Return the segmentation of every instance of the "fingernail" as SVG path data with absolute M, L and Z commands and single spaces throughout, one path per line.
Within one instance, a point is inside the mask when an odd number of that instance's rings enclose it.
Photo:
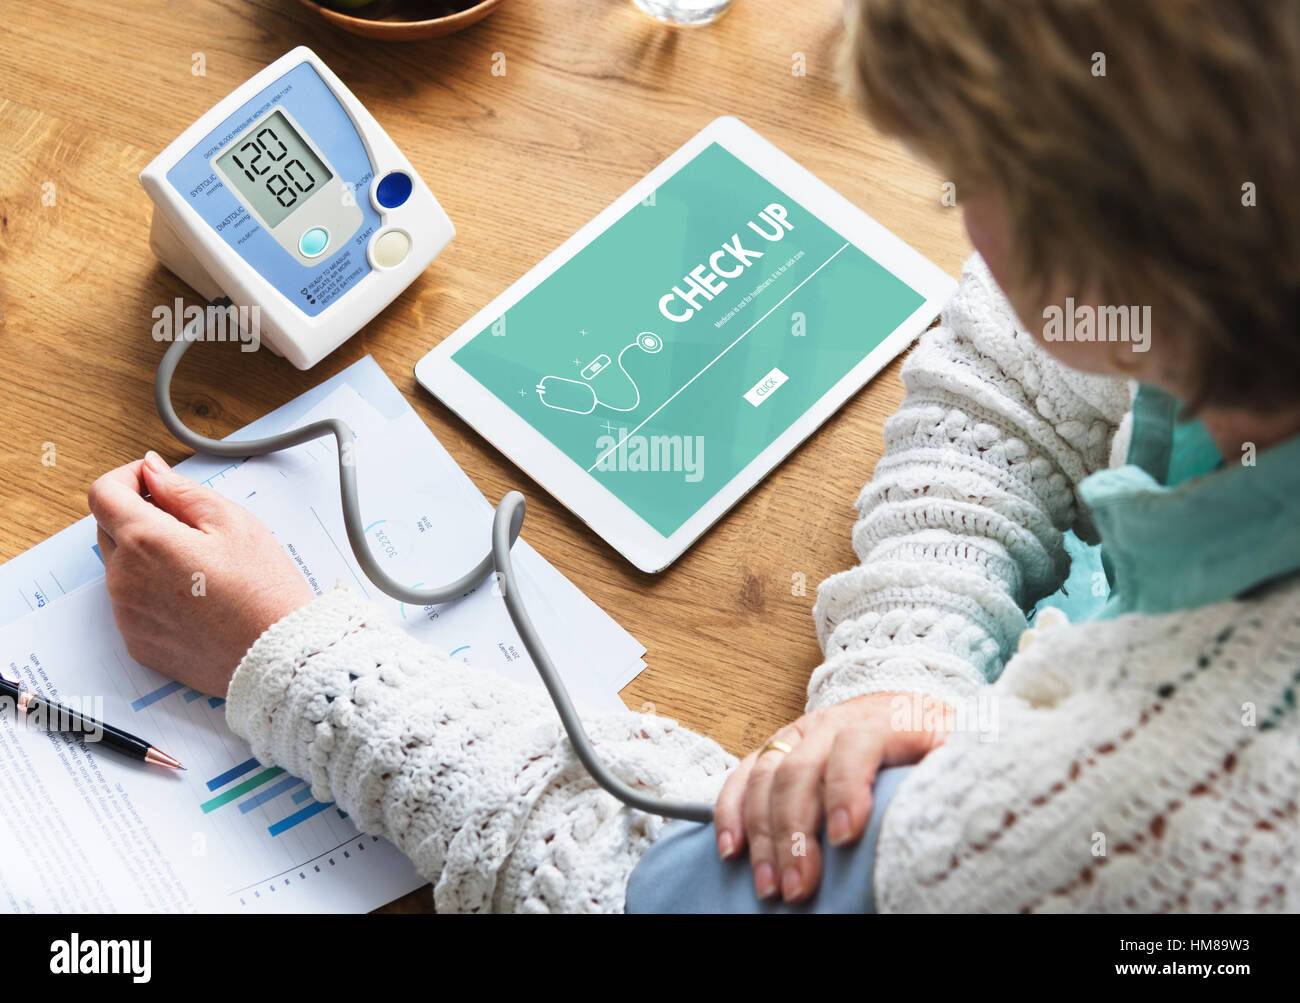
M 782 879 L 782 894 L 785 901 L 792 902 L 799 898 L 802 892 L 802 880 L 798 869 L 792 866 L 785 869 Z
M 147 466 L 156 473 L 164 473 L 170 470 L 169 466 L 163 458 L 153 450 L 146 451 L 144 459 Z
M 828 839 L 833 846 L 841 846 L 851 838 L 851 819 L 846 809 L 840 808 L 831 815 L 828 825 Z
M 754 875 L 756 892 L 759 898 L 764 899 L 771 897 L 777 891 L 772 864 L 763 861 L 755 869 Z
M 729 859 L 735 854 L 735 842 L 731 832 L 727 830 L 723 830 L 718 837 L 718 849 L 722 859 Z

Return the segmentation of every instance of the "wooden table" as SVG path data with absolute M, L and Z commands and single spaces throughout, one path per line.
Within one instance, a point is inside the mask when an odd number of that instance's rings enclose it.
M 808 613 L 820 579 L 855 562 L 849 539 L 855 497 L 880 454 L 880 426 L 901 397 L 896 363 L 842 410 L 671 568 L 656 577 L 638 572 L 414 382 L 414 362 L 717 114 L 737 115 L 953 275 L 969 250 L 957 211 L 940 204 L 942 180 L 869 128 L 852 110 L 837 81 L 836 51 L 842 32 L 839 0 L 783 4 L 768 0 L 739 0 L 721 23 L 679 31 L 649 21 L 627 0 L 510 0 L 479 25 L 450 38 L 400 45 L 342 35 L 294 0 L 175 3 L 158 0 L 33 0 L 7 5 L 0 45 L 0 324 L 3 436 L 0 440 L 0 559 L 9 559 L 87 513 L 85 490 L 99 473 L 154 448 L 173 462 L 184 457 L 153 412 L 152 378 L 163 347 L 151 338 L 151 309 L 193 292 L 155 262 L 147 246 L 151 206 L 136 177 L 154 155 L 227 92 L 297 43 L 312 47 L 370 109 L 436 192 L 460 233 L 423 277 L 360 334 L 308 373 L 263 353 L 252 366 L 234 345 L 207 345 L 187 359 L 174 396 L 183 417 L 204 434 L 225 435 L 371 353 L 490 500 L 520 486 L 530 499 L 527 539 L 648 647 L 648 669 L 621 694 L 628 705 L 676 718 L 741 754 L 801 712 L 807 678 L 820 659 Z M 428 892 L 416 892 L 388 909 L 424 910 Z

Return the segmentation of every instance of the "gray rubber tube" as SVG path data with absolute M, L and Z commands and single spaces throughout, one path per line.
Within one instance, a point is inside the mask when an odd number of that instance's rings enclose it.
M 440 588 L 413 589 L 394 580 L 378 565 L 365 539 L 359 502 L 355 464 L 346 460 L 355 455 L 351 430 L 340 419 L 327 419 L 272 436 L 239 440 L 215 440 L 196 434 L 182 422 L 171 403 L 170 388 L 173 376 L 190 345 L 204 336 L 206 313 L 183 329 L 164 354 L 155 378 L 155 400 L 160 419 L 177 440 L 195 451 L 217 456 L 242 458 L 270 453 L 332 434 L 338 447 L 341 500 L 348 541 L 360 566 L 375 585 L 397 600 L 421 606 L 437 605 L 463 597 L 495 571 L 510 616 L 547 689 L 579 760 L 601 786 L 627 805 L 652 814 L 707 823 L 713 819 L 712 805 L 666 802 L 636 790 L 612 774 L 596 754 L 570 698 L 524 607 L 515 579 L 510 551 L 520 532 L 526 505 L 523 494 L 512 490 L 499 503 L 494 517 L 490 552 L 470 571 Z M 213 305 L 224 306 L 230 301 L 218 300 Z

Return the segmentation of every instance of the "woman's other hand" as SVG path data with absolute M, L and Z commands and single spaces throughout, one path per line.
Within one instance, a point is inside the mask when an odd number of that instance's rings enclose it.
M 266 628 L 313 598 L 312 590 L 265 526 L 242 506 L 172 470 L 155 452 L 103 475 L 89 488 L 89 507 L 98 524 L 98 541 L 115 619 L 128 651 L 135 660 L 207 694 L 225 696 L 230 679 L 244 653 Z
M 915 763 L 945 740 L 951 719 L 951 708 L 939 700 L 914 694 L 881 693 L 864 696 L 809 713 L 776 733 L 767 745 L 743 759 L 722 790 L 716 803 L 714 823 L 722 858 L 735 858 L 748 842 L 756 894 L 764 899 L 779 893 L 788 902 L 801 902 L 815 891 L 821 874 L 820 826 L 826 820 L 828 841 L 840 847 L 861 837 L 871 812 L 873 785 L 878 769 Z

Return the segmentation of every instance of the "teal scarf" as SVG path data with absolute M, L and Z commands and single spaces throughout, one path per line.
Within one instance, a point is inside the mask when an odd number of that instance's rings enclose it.
M 1135 399 L 1132 435 L 1125 466 L 1092 474 L 1080 484 L 1079 495 L 1091 512 L 1101 538 L 1100 547 L 1088 547 L 1069 532 L 1065 542 L 1073 564 L 1064 588 L 1037 605 L 1061 608 L 1073 622 L 1131 613 L 1159 614 L 1192 608 L 1244 595 L 1256 588 L 1300 572 L 1300 435 L 1257 454 L 1223 458 L 1199 421 L 1178 422 L 1178 401 L 1154 387 L 1142 385 Z

